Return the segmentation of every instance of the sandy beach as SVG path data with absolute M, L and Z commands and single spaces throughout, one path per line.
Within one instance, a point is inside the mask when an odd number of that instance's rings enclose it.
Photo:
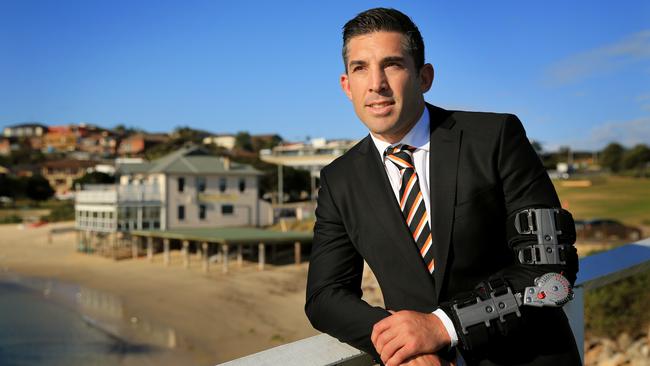
M 18 225 L 0 225 L 0 271 L 69 282 L 114 295 L 120 302 L 120 315 L 125 320 L 145 324 L 147 329 L 154 327 L 171 333 L 168 345 L 172 346 L 165 354 L 154 356 L 146 362 L 141 355 L 126 356 L 121 364 L 178 364 L 179 360 L 196 365 L 212 365 L 317 334 L 308 322 L 303 312 L 307 264 L 279 266 L 267 265 L 265 271 L 258 272 L 256 264 L 244 262 L 242 269 L 233 264 L 229 273 L 224 275 L 216 265 L 208 276 L 204 275 L 196 259 L 188 270 L 183 267 L 180 253 L 173 252 L 170 267 L 163 266 L 162 255 L 157 254 L 151 264 L 144 258 L 116 261 L 96 255 L 75 252 L 73 232 L 54 234 L 52 244 L 47 243 L 47 232 L 54 227 L 69 227 L 74 223 L 60 223 L 41 227 L 20 229 Z

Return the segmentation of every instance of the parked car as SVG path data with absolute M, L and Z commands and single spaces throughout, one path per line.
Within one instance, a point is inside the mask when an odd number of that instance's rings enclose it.
M 627 239 L 635 241 L 641 239 L 641 230 L 635 227 L 627 226 L 616 220 L 599 218 L 600 219 L 584 220 L 575 220 L 576 234 L 579 239 Z

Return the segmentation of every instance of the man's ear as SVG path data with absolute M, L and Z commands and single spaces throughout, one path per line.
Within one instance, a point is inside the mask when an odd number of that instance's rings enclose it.
M 431 64 L 427 63 L 428 64 L 424 64 L 420 70 L 419 76 L 421 92 L 426 93 L 431 88 L 434 77 L 434 69 Z
M 342 89 L 349 99 L 352 100 L 352 97 L 349 86 L 349 79 L 347 73 L 345 73 L 340 76 L 340 84 Z

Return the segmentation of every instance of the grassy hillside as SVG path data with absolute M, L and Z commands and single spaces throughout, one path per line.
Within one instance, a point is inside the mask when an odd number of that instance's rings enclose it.
M 554 181 L 556 189 L 564 207 L 573 213 L 574 219 L 611 218 L 619 220 L 629 225 L 650 225 L 650 179 L 643 179 L 619 177 L 600 177 L 592 180 L 593 184 L 589 187 L 562 187 L 563 181 Z

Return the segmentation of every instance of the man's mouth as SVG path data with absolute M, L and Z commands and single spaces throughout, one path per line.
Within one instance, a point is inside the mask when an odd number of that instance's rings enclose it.
M 381 108 L 389 105 L 393 105 L 395 103 L 392 101 L 385 101 L 381 102 L 374 102 L 367 104 L 368 107 L 375 108 Z
M 366 104 L 366 106 L 370 111 L 373 114 L 379 116 L 385 115 L 390 113 L 395 102 L 393 101 L 379 101 L 377 102 L 373 102 Z

